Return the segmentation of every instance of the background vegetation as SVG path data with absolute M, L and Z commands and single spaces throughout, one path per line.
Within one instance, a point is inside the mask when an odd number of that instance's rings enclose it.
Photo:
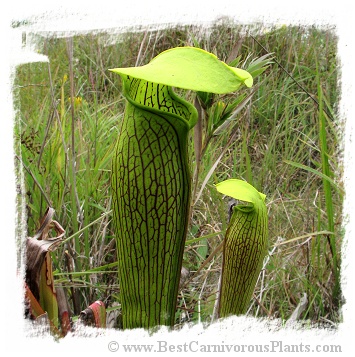
M 24 185 L 19 185 L 19 203 L 22 199 L 26 206 L 28 235 L 33 236 L 47 207 L 52 206 L 56 212 L 56 219 L 66 230 L 65 243 L 52 255 L 56 285 L 64 287 L 75 316 L 98 298 L 110 308 L 120 299 L 116 268 L 115 239 L 111 222 L 110 173 L 111 156 L 124 110 L 120 77 L 109 72 L 109 68 L 143 65 L 165 49 L 188 45 L 202 48 L 215 54 L 228 63 L 237 57 L 238 67 L 247 68 L 256 59 L 268 54 L 273 61 L 257 79 L 253 88 L 239 90 L 240 98 L 251 98 L 239 105 L 238 116 L 212 127 L 211 118 L 221 118 L 226 105 L 236 99 L 234 94 L 204 98 L 209 100 L 205 115 L 210 121 L 203 127 L 202 156 L 198 169 L 194 152 L 194 134 L 191 135 L 191 160 L 194 189 L 190 227 L 184 257 L 184 267 L 188 273 L 180 289 L 176 325 L 200 321 L 208 324 L 214 319 L 222 259 L 220 247 L 228 221 L 228 200 L 217 194 L 213 184 L 229 178 L 245 179 L 266 195 L 269 215 L 270 248 L 248 312 L 251 316 L 289 319 L 305 292 L 309 301 L 300 318 L 310 323 L 335 325 L 340 321 L 341 293 L 339 282 L 340 251 L 342 238 L 341 127 L 337 120 L 338 82 L 337 41 L 332 29 L 289 27 L 265 29 L 260 25 L 253 28 L 239 27 L 226 21 L 207 29 L 193 26 L 112 35 L 108 33 L 78 35 L 71 39 L 37 37 L 38 51 L 48 56 L 50 63 L 31 63 L 18 67 L 15 80 L 18 114 L 15 130 L 16 144 L 15 151 L 19 178 L 23 172 Z M 193 93 L 183 92 L 190 101 L 194 100 Z

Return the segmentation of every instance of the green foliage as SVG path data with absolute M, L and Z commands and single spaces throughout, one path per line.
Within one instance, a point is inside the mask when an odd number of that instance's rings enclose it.
M 229 90 L 236 90 L 243 83 L 251 87 L 252 77 L 245 71 L 227 66 L 213 55 L 200 49 L 191 47 L 177 47 L 160 54 L 147 65 L 141 67 L 119 68 L 112 71 L 121 75 L 126 99 L 125 115 L 112 161 L 112 189 L 114 220 L 116 227 L 117 249 L 123 322 L 123 328 L 150 328 L 160 325 L 174 326 L 176 306 L 182 263 L 182 259 L 190 213 L 191 195 L 190 169 L 187 159 L 188 132 L 197 122 L 197 112 L 194 106 L 175 94 L 171 86 L 183 88 L 224 93 Z
M 248 87 L 252 87 L 253 78 L 247 71 L 227 65 L 212 54 L 198 48 L 190 47 L 178 47 L 164 51 L 157 56 L 145 66 L 125 68 L 119 68 L 111 69 L 111 71 L 119 74 L 141 79 L 150 82 L 158 83 L 164 85 L 197 91 L 202 91 L 222 94 L 236 91 L 243 83 Z
M 327 321 L 340 322 L 341 292 L 335 290 L 334 250 L 340 264 L 342 237 L 342 195 L 341 126 L 337 120 L 338 84 L 337 40 L 332 29 L 318 29 L 314 27 L 249 28 L 247 35 L 244 28 L 228 23 L 212 25 L 207 35 L 204 29 L 192 26 L 140 33 L 127 33 L 115 38 L 106 33 L 73 37 L 73 62 L 74 94 L 77 104 L 72 122 L 68 46 L 66 40 L 38 36 L 39 52 L 48 55 L 50 64 L 36 63 L 20 66 L 17 70 L 14 89 L 18 99 L 18 117 L 15 128 L 17 164 L 23 170 L 24 186 L 19 188 L 26 204 L 28 232 L 34 231 L 49 202 L 56 211 L 56 219 L 66 231 L 66 241 L 53 255 L 56 283 L 64 287 L 74 311 L 74 303 L 78 300 L 81 310 L 100 298 L 110 307 L 112 300 L 120 300 L 117 271 L 114 235 L 111 222 L 110 177 L 112 152 L 125 109 L 120 78 L 106 69 L 148 64 L 159 53 L 177 46 L 194 46 L 215 54 L 222 61 L 246 70 L 257 61 L 266 68 L 254 80 L 253 89 L 240 88 L 237 94 L 217 96 L 199 92 L 202 120 L 200 160 L 192 153 L 189 158 L 193 168 L 193 201 L 187 242 L 184 253 L 184 263 L 190 270 L 190 276 L 180 291 L 178 301 L 177 325 L 192 321 L 212 322 L 215 317 L 214 307 L 222 262 L 221 245 L 228 222 L 228 199 L 223 201 L 213 185 L 229 178 L 243 179 L 267 195 L 270 248 L 254 293 L 257 300 L 251 302 L 247 313 L 252 316 L 269 316 L 286 319 L 292 314 L 304 292 L 308 295 L 309 304 L 301 319 L 323 324 Z M 268 58 L 269 66 L 260 63 L 260 57 L 272 53 Z M 75 159 L 75 184 L 69 168 Z M 206 254 L 198 250 L 201 242 L 209 248 Z M 323 120 L 318 106 L 313 99 L 323 103 Z M 334 234 L 326 234 L 332 218 Z M 188 142 L 192 149 L 199 141 L 191 138 Z M 73 132 L 75 155 L 70 154 Z M 187 92 L 182 94 L 190 102 L 193 96 Z M 326 137 L 326 148 L 320 142 Z M 198 257 L 206 255 L 203 264 Z M 326 188 L 324 179 L 332 183 Z M 332 204 L 333 215 L 328 214 Z
M 112 191 L 113 217 L 116 230 L 116 240 L 120 287 L 120 298 L 124 328 L 150 328 L 160 325 L 174 326 L 176 303 L 185 238 L 187 230 L 190 194 L 190 177 L 187 162 L 187 139 L 190 123 L 197 114 L 192 105 L 173 94 L 170 87 L 127 76 L 123 84 L 127 102 L 124 118 L 112 161 Z
M 216 184 L 216 188 L 219 192 L 231 197 L 235 199 L 251 203 L 254 207 L 254 208 L 259 210 L 264 208 L 265 204 L 265 194 L 258 192 L 253 186 L 246 182 L 241 180 L 234 179 L 230 179 Z
M 224 317 L 232 315 L 238 315 L 246 313 L 250 301 L 252 297 L 256 282 L 260 273 L 269 243 L 268 238 L 268 222 L 267 211 L 265 201 L 265 195 L 257 191 L 253 186 L 242 180 L 230 179 L 216 184 L 217 191 L 240 201 L 249 202 L 232 206 L 232 214 L 224 240 L 219 309 L 219 316 Z

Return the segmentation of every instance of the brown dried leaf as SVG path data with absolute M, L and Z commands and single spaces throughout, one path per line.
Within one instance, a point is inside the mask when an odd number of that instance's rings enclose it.
M 41 269 L 48 252 L 55 250 L 61 242 L 65 232 L 58 222 L 52 220 L 55 211 L 51 208 L 48 208 L 44 216 L 41 221 L 40 227 L 33 238 L 28 237 L 26 243 L 26 282 L 29 288 L 38 301 L 40 299 L 39 290 Z M 51 229 L 55 229 L 57 236 L 52 238 L 48 236 Z M 48 278 L 53 281 L 52 277 Z

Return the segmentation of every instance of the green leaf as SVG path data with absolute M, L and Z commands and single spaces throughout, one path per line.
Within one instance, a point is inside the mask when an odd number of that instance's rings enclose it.
M 225 234 L 225 230 L 220 231 L 216 232 L 215 232 L 202 236 L 195 238 L 190 239 L 185 241 L 185 245 L 187 246 L 199 241 L 210 238 L 213 238 L 221 234 Z
M 246 70 L 251 74 L 253 78 L 257 77 L 267 69 L 269 65 L 273 63 L 272 58 L 272 53 L 268 53 L 264 55 L 251 61 Z
M 230 179 L 216 185 L 218 191 L 236 199 L 252 203 L 252 205 L 238 205 L 234 207 L 226 233 L 224 241 L 222 272 L 219 307 L 219 317 L 226 317 L 230 315 L 238 315 L 245 314 L 250 303 L 257 280 L 263 265 L 263 261 L 267 252 L 268 240 L 268 220 L 267 211 L 265 203 L 265 195 L 259 192 L 251 185 L 245 181 L 234 179 Z
M 259 192 L 251 185 L 245 181 L 237 179 L 229 179 L 215 185 L 217 190 L 221 193 L 236 199 L 251 203 L 255 206 L 259 206 L 264 203 L 265 199 L 265 194 Z
M 221 61 L 214 55 L 201 49 L 192 47 L 178 47 L 164 51 L 154 58 L 149 64 L 139 67 L 117 68 L 109 70 L 121 75 L 130 76 L 148 81 L 191 90 L 222 94 L 236 91 L 243 83 L 248 87 L 252 87 L 253 81 L 252 76 L 246 71 L 238 68 L 232 67 Z
M 171 87 L 177 87 L 196 91 L 221 94 L 235 91 L 243 84 L 250 87 L 254 81 L 247 71 L 231 67 L 220 61 L 212 54 L 194 47 L 178 47 L 161 53 L 145 66 L 111 69 L 122 77 L 123 93 L 127 100 L 125 114 L 113 157 L 111 186 L 113 190 L 113 217 L 115 221 L 120 292 L 124 328 L 149 328 L 159 325 L 173 326 L 175 321 L 176 305 L 183 248 L 185 243 L 191 195 L 190 169 L 188 165 L 188 132 L 197 123 L 198 115 L 197 108 L 176 94 Z M 207 242 L 203 241 L 197 254 L 204 260 L 208 250 Z M 202 95 L 206 103 L 210 103 L 211 95 Z M 219 113 L 223 113 L 225 104 L 218 106 Z M 146 185 L 148 179 L 150 183 L 149 189 Z M 165 241 L 169 241 L 169 246 L 165 246 Z M 161 177 L 167 178 L 163 183 Z
M 285 163 L 304 170 L 312 173 L 316 175 L 326 181 L 330 183 L 330 184 L 340 195 L 344 195 L 344 190 L 334 181 L 328 176 L 323 173 L 316 170 L 308 166 L 289 160 L 283 160 Z
M 197 254 L 197 259 L 198 257 L 199 262 L 203 262 L 206 259 L 208 251 L 208 243 L 206 238 L 205 238 L 203 239 L 202 239 L 199 245 L 196 250 Z

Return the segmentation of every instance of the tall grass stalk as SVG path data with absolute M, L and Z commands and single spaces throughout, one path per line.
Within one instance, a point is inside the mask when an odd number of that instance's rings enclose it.
M 323 109 L 323 91 L 319 76 L 317 75 L 318 96 L 319 106 L 318 110 L 319 120 L 319 136 L 321 160 L 322 171 L 324 175 L 323 182 L 323 186 L 327 216 L 328 224 L 328 230 L 333 233 L 335 229 L 334 224 L 334 217 L 333 196 L 331 184 L 326 178 L 327 177 L 332 177 L 331 166 L 330 168 L 328 157 L 327 136 L 325 113 Z M 332 234 L 327 237 L 332 257 L 332 268 L 335 280 L 333 291 L 333 297 L 336 302 L 339 298 L 340 282 L 338 255 L 336 244 L 336 237 Z M 318 65 L 317 66 L 317 73 L 318 74 Z

